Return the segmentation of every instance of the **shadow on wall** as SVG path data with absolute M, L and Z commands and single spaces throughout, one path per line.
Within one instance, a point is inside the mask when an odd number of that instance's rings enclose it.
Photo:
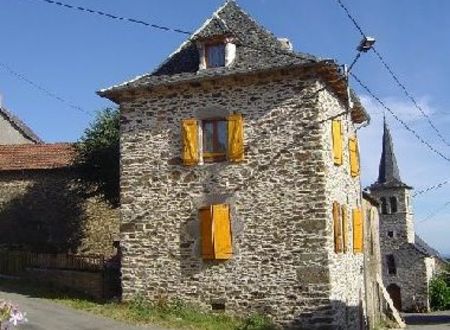
M 81 243 L 82 235 L 82 223 L 84 216 L 83 205 L 83 195 L 81 189 L 69 180 L 49 178 L 45 178 L 31 184 L 25 192 L 5 203 L 0 210 L 0 246 L 42 253 L 57 253 L 76 252 Z

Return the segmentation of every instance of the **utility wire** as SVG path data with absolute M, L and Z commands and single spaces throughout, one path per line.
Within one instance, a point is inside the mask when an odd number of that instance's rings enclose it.
M 419 222 L 420 223 L 426 222 L 434 217 L 449 206 L 450 205 L 450 201 L 448 201 L 441 207 L 430 213 L 429 215 Z
M 22 74 L 17 72 L 11 68 L 11 67 L 4 63 L 0 62 L 0 67 L 10 74 L 32 86 L 33 87 L 48 96 L 59 101 L 59 102 L 63 103 L 71 108 L 81 112 L 89 116 L 92 116 L 92 113 L 81 107 L 77 105 L 75 105 L 63 98 L 45 88 L 26 77 Z
M 436 133 L 440 139 L 445 145 L 450 146 L 450 144 L 444 137 L 440 131 L 433 122 L 430 117 L 419 104 L 394 72 L 391 67 L 386 61 L 378 50 L 373 46 L 371 48 L 374 53 L 391 76 L 395 82 L 400 88 L 403 92 L 407 98 L 409 98 L 416 108 L 422 115 L 427 121 L 432 128 Z M 367 36 L 362 29 L 354 17 L 343 3 L 341 0 L 336 0 L 339 5 L 345 12 L 347 16 L 351 21 L 359 33 L 365 38 L 367 38 Z
M 356 75 L 351 72 L 349 74 L 353 77 L 358 84 L 368 93 L 386 110 L 399 122 L 403 125 L 405 129 L 406 129 L 414 135 L 420 143 L 424 145 L 429 149 L 440 157 L 450 163 L 450 158 L 446 156 L 435 148 L 429 143 L 422 138 L 415 130 L 410 127 L 390 108 L 377 96 L 370 90 L 368 86 L 363 83 Z
M 94 15 L 96 15 L 115 20 L 128 22 L 144 26 L 151 28 L 160 30 L 168 32 L 173 32 L 182 34 L 190 36 L 191 32 L 175 28 L 172 28 L 151 23 L 140 20 L 135 19 L 126 17 L 122 17 L 101 11 L 79 6 L 73 5 L 68 4 L 63 2 L 50 0 L 33 0 L 43 2 L 54 5 L 60 6 L 60 7 L 78 11 Z
M 413 193 L 413 197 L 419 196 L 421 195 L 429 192 L 435 190 L 442 188 L 444 186 L 450 182 L 447 180 L 440 183 L 426 188 L 422 190 L 418 191 L 414 194 Z

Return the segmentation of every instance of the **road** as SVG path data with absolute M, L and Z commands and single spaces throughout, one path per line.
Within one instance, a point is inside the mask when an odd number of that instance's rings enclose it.
M 22 294 L 12 293 L 7 293 L 0 291 L 0 298 L 10 301 L 20 306 L 21 310 L 26 312 L 28 321 L 27 323 L 17 328 L 22 330 L 163 330 L 162 328 L 154 327 L 135 327 L 112 320 L 81 311 L 74 310 L 70 308 L 40 298 L 30 297 Z
M 404 317 L 407 324 L 407 329 L 411 329 L 434 330 L 450 330 L 450 311 L 444 311 L 442 312 L 436 312 L 424 314 L 403 314 L 403 318 Z

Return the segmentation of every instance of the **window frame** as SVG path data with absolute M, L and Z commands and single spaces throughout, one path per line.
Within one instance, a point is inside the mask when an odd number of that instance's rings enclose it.
M 386 260 L 387 272 L 389 275 L 397 275 L 397 267 L 395 258 L 393 254 L 388 254 L 385 256 Z
M 201 119 L 202 136 L 202 154 L 204 162 L 215 162 L 226 161 L 227 157 L 228 147 L 228 122 L 227 118 L 219 117 L 210 118 L 202 120 Z M 212 143 L 213 147 L 213 152 L 205 151 L 205 124 L 209 123 L 213 123 L 213 139 Z M 224 122 L 225 124 L 226 135 L 225 148 L 224 152 L 216 152 L 219 143 L 218 122 Z
M 204 45 L 204 53 L 205 59 L 206 69 L 212 69 L 226 67 L 226 43 L 222 40 L 213 40 L 215 41 L 206 42 Z M 215 66 L 211 66 L 209 62 L 209 52 L 211 48 L 215 47 L 219 47 L 220 46 L 224 47 L 223 48 L 223 65 Z

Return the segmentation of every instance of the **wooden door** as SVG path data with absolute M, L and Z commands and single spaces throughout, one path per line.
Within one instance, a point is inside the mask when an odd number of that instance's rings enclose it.
M 401 290 L 399 286 L 395 284 L 390 284 L 387 288 L 387 290 L 390 296 L 393 301 L 394 305 L 398 311 L 401 311 L 402 309 L 401 298 Z

